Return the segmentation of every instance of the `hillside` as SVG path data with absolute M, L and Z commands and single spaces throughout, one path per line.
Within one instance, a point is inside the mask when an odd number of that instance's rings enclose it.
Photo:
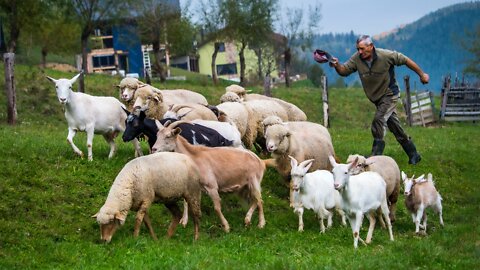
M 407 55 L 420 65 L 431 76 L 431 83 L 427 86 L 421 86 L 417 76 L 406 67 L 396 68 L 397 79 L 403 89 L 403 77 L 407 74 L 411 76 L 412 89 L 415 82 L 418 89 L 427 89 L 439 92 L 441 88 L 442 77 L 447 74 L 460 75 L 468 58 L 473 56 L 461 46 L 461 42 L 465 39 L 467 31 L 472 31 L 480 22 L 480 1 L 458 4 L 443 8 L 429 14 L 414 22 L 392 31 L 388 34 L 378 35 L 374 41 L 377 47 L 386 48 L 399 51 Z M 341 62 L 346 61 L 355 51 L 355 42 L 358 34 L 353 32 L 341 34 L 328 34 L 316 36 L 314 43 L 316 47 L 327 50 L 340 59 Z M 335 81 L 339 76 L 331 69 L 325 66 L 325 71 L 331 82 Z M 359 78 L 356 74 L 345 79 L 346 83 L 351 84 Z M 311 58 L 309 52 L 306 56 Z

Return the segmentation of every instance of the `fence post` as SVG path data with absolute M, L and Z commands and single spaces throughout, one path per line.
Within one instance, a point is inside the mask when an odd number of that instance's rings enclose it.
M 409 76 L 407 75 L 405 76 L 404 77 L 405 88 L 406 94 L 406 101 L 405 108 L 407 116 L 407 121 L 409 126 L 412 126 L 413 119 L 411 109 L 411 98 L 410 91 Z
M 322 82 L 323 93 L 322 94 L 323 106 L 324 122 L 324 126 L 327 128 L 331 127 L 330 126 L 329 117 L 329 113 L 328 94 L 328 83 L 327 78 L 326 76 L 322 76 L 321 80 Z
M 448 94 L 450 90 L 451 84 L 451 80 L 450 76 L 445 77 L 444 88 L 442 91 L 442 99 L 441 110 L 441 114 L 440 116 L 441 120 L 445 120 L 446 106 L 446 105 L 448 98 Z
M 5 71 L 5 89 L 7 100 L 7 120 L 9 125 L 15 125 L 17 121 L 16 97 L 15 83 L 14 76 L 14 63 L 15 53 L 6 53 L 2 56 L 4 57 Z

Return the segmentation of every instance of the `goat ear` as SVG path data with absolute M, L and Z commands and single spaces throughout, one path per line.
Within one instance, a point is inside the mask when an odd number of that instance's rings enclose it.
M 181 133 L 182 130 L 180 129 L 182 128 L 176 127 L 172 132 L 173 135 L 176 136 Z
M 144 111 L 140 111 L 139 116 L 139 118 L 142 122 L 146 117 L 146 115 Z
M 333 166 L 331 167 L 336 167 L 338 165 L 334 157 L 330 155 L 329 154 L 329 158 L 330 164 Z
M 401 177 L 403 181 L 407 180 L 407 176 L 402 170 L 401 172 Z
M 293 157 L 289 155 L 288 156 L 290 159 L 291 167 L 293 168 L 298 166 L 298 164 L 297 160 Z
M 47 76 L 46 77 L 47 79 L 54 83 L 58 82 L 57 81 L 57 80 L 51 77 Z
M 424 180 L 425 175 L 423 174 L 414 180 L 416 181 L 414 182 L 418 183 L 425 182 L 421 180 Z
M 158 130 L 160 130 L 164 128 L 164 126 L 159 122 L 161 121 L 155 120 L 155 124 L 156 124 Z
M 314 159 L 308 159 L 310 160 L 306 160 L 302 162 L 301 162 L 299 166 L 304 168 L 305 173 L 307 173 L 311 166 L 313 165 Z
M 350 170 L 352 168 L 356 167 L 358 162 L 358 158 L 359 160 L 358 155 L 353 162 L 349 165 L 348 170 Z
M 167 127 L 172 123 L 171 120 L 167 120 L 163 125 L 163 127 Z
M 98 216 L 99 212 L 97 212 L 97 213 L 91 216 L 91 218 L 96 218 Z
M 431 173 L 428 173 L 427 178 L 428 181 L 433 181 L 433 177 Z
M 126 116 L 130 115 L 130 113 L 126 108 L 122 107 L 122 110 L 128 115 Z
M 82 71 L 79 73 L 71 79 L 70 78 L 70 83 L 73 85 L 77 80 L 80 76 L 81 75 L 83 74 L 83 71 Z
M 192 109 L 183 114 L 179 115 L 178 116 L 178 120 L 180 120 L 188 114 L 194 110 Z

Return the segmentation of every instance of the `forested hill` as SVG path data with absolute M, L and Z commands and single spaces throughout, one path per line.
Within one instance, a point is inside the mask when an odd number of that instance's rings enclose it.
M 427 15 L 416 21 L 403 27 L 393 30 L 389 33 L 374 36 L 375 46 L 399 51 L 413 59 L 426 72 L 430 74 L 431 82 L 426 86 L 421 85 L 416 74 L 405 67 L 398 67 L 396 71 L 397 79 L 403 90 L 403 75 L 410 75 L 412 88 L 432 90 L 439 93 L 441 87 L 442 77 L 448 74 L 461 76 L 468 59 L 473 56 L 462 46 L 462 42 L 468 42 L 468 32 L 473 32 L 476 27 L 480 27 L 480 1 L 452 5 L 441 9 Z M 327 34 L 316 36 L 314 46 L 328 51 L 344 62 L 355 52 L 355 42 L 358 34 L 353 32 L 346 34 Z M 332 84 L 340 78 L 333 70 L 324 65 L 323 68 Z M 345 82 L 350 85 L 359 79 L 357 74 L 345 78 Z M 306 57 L 311 58 L 311 53 L 307 52 Z

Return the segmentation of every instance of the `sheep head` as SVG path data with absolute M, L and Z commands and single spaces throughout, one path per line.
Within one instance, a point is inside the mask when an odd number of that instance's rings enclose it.
M 280 153 L 286 153 L 289 147 L 289 138 L 291 135 L 291 133 L 287 126 L 281 125 L 274 125 L 268 127 L 265 132 L 266 145 L 267 151 L 271 152 Z
M 128 211 L 118 212 L 120 211 L 114 211 L 107 207 L 103 206 L 98 213 L 92 216 L 92 218 L 96 218 L 97 222 L 100 226 L 101 240 L 107 243 L 110 242 L 114 234 L 119 227 L 124 224 Z

